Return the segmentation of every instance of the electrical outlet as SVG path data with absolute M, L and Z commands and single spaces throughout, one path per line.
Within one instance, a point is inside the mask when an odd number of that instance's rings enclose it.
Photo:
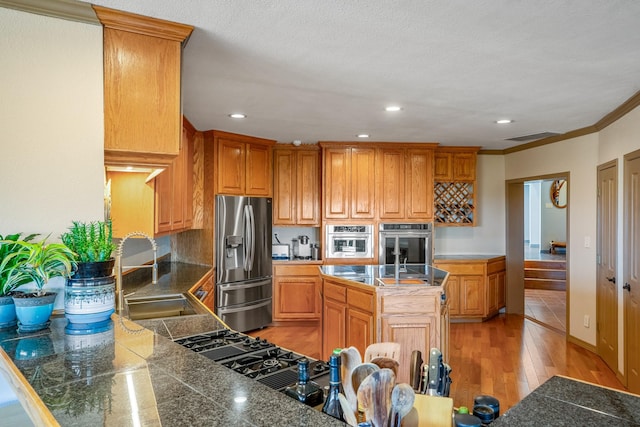
M 583 321 L 585 329 L 590 327 L 590 316 L 588 315 L 584 315 L 584 319 Z
M 585 248 L 589 248 L 590 246 L 590 238 L 589 236 L 585 236 L 584 239 L 584 246 Z

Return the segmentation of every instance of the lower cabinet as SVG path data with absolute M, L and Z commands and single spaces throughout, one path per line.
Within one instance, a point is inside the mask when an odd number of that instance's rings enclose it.
M 449 273 L 447 297 L 449 301 L 449 317 L 454 320 L 467 320 L 472 321 L 485 320 L 497 314 L 506 304 L 506 290 L 505 275 L 506 263 L 504 255 L 499 257 L 474 259 L 439 259 L 434 262 L 434 266 Z
M 363 357 L 369 344 L 380 342 L 400 342 L 401 349 L 397 382 L 408 382 L 411 355 L 414 350 L 422 351 L 423 358 L 427 358 L 431 347 L 440 348 L 444 358 L 448 361 L 448 316 L 445 305 L 441 304 L 442 289 L 438 287 L 376 287 L 361 285 L 355 282 L 336 280 L 324 275 L 323 284 L 323 337 L 322 358 L 328 358 L 335 348 L 356 347 Z
M 273 272 L 274 295 L 273 304 L 273 321 L 319 321 L 321 317 L 322 304 L 321 293 L 321 280 L 318 265 L 273 265 Z
M 214 310 L 215 286 L 212 272 L 204 277 L 189 290 L 189 292 L 210 310 L 213 312 Z

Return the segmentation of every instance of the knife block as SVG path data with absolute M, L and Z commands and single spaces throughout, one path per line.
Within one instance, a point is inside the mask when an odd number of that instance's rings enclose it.
M 426 395 L 420 394 L 416 394 L 413 408 L 402 420 L 401 425 L 404 427 L 451 427 L 453 424 L 453 398 Z

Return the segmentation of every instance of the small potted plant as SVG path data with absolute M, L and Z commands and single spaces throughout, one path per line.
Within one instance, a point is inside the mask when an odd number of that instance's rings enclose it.
M 71 323 L 93 325 L 87 328 L 91 329 L 96 323 L 107 321 L 115 310 L 115 279 L 113 272 L 115 260 L 111 255 L 117 246 L 113 243 L 111 221 L 98 221 L 88 222 L 74 221 L 68 231 L 61 236 L 62 241 L 74 254 L 74 259 L 77 263 L 77 270 L 67 279 L 65 289 L 65 316 Z
M 12 296 L 18 287 L 31 281 L 29 277 L 20 273 L 16 267 L 28 259 L 29 254 L 29 250 L 23 246 L 15 243 L 21 236 L 21 232 L 4 236 L 0 235 L 0 329 L 14 328 L 17 324 L 15 306 Z M 24 238 L 25 241 L 32 240 L 36 235 L 29 235 Z
M 47 243 L 46 238 L 38 242 L 34 242 L 18 239 L 14 243 L 28 250 L 28 256 L 10 270 L 9 274 L 24 285 L 32 281 L 35 285 L 35 291 L 31 292 L 14 293 L 12 297 L 15 305 L 18 322 L 18 331 L 23 332 L 31 332 L 45 329 L 49 324 L 49 319 L 53 311 L 56 296 L 56 292 L 48 292 L 45 288 L 50 279 L 57 277 L 69 277 L 76 265 L 73 252 L 62 243 Z

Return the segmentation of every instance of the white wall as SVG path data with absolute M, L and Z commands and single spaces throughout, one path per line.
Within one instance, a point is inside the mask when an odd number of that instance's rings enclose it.
M 505 255 L 505 193 L 504 156 L 498 155 L 478 155 L 477 162 L 477 205 L 479 209 L 477 213 L 477 227 L 435 227 L 435 255 L 466 254 L 492 254 Z
M 588 249 L 582 243 L 587 236 L 595 243 L 596 231 L 596 220 L 598 143 L 598 134 L 592 134 L 523 151 L 512 153 L 505 156 L 505 176 L 506 180 L 519 179 L 563 172 L 570 172 L 567 214 L 569 214 L 569 229 L 566 236 L 572 243 L 567 253 L 569 268 L 569 278 L 570 288 L 568 305 L 570 313 L 570 335 L 595 346 L 595 321 L 590 328 L 583 327 L 583 317 L 586 313 L 592 319 L 596 319 L 595 297 L 596 293 L 596 245 L 592 243 Z
M 624 283 L 624 241 L 623 228 L 624 208 L 623 202 L 624 186 L 624 155 L 640 149 L 640 106 L 600 132 L 600 140 L 598 156 L 598 165 L 618 158 L 618 235 L 617 242 L 618 246 L 617 271 L 615 276 L 619 278 L 618 283 Z M 618 364 L 620 372 L 624 372 L 624 332 L 623 305 L 624 291 L 618 286 Z
M 0 235 L 15 232 L 36 232 L 51 236 L 51 240 L 57 240 L 73 220 L 94 220 L 103 218 L 103 108 L 102 27 L 0 8 L 0 95 Z M 62 287 L 64 282 L 57 278 L 52 287 Z M 59 297 L 56 306 L 60 307 Z

